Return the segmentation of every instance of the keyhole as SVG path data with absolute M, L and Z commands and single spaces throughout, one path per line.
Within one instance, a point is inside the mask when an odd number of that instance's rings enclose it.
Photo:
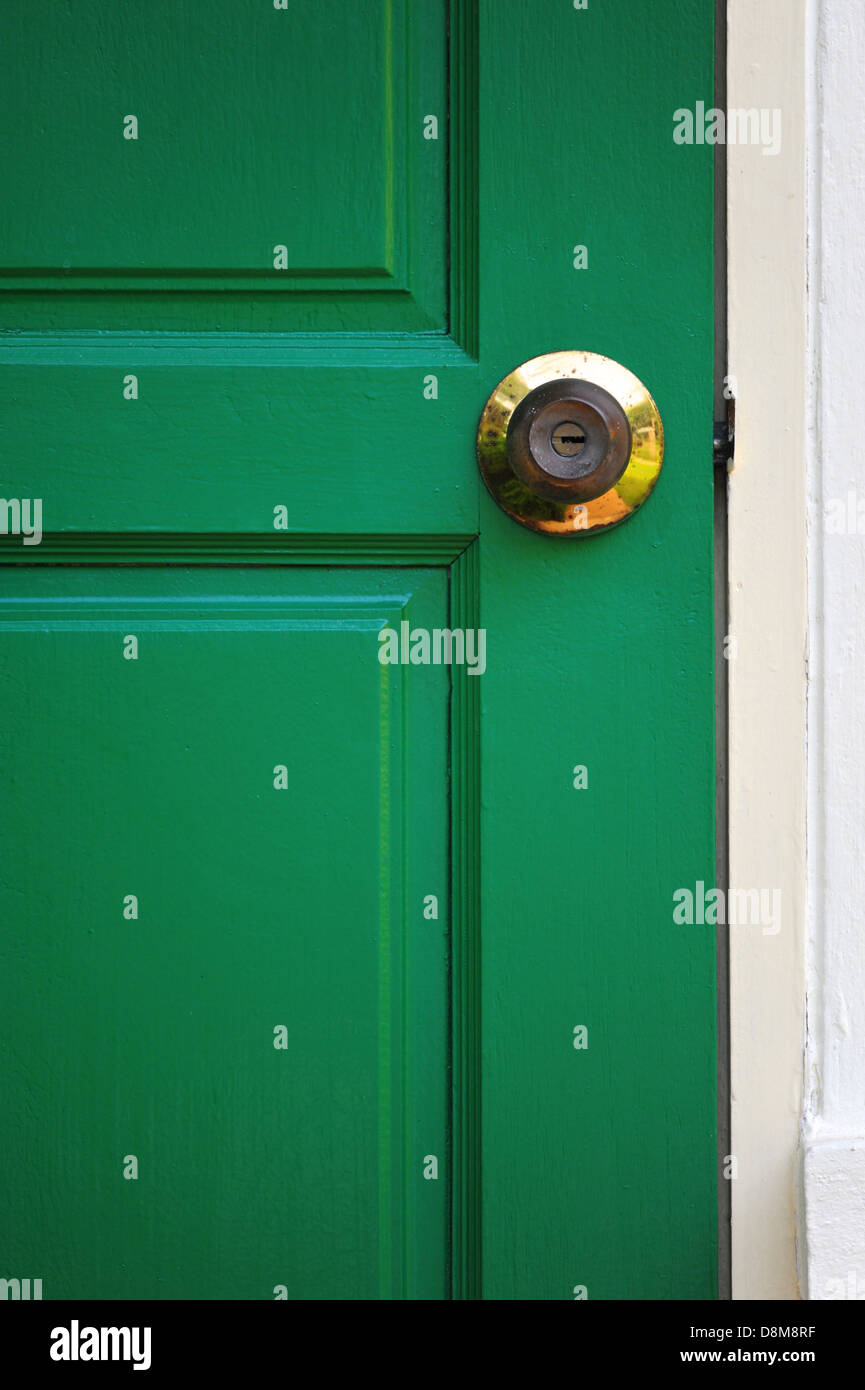
M 585 432 L 580 425 L 572 421 L 564 421 L 556 426 L 551 434 L 551 443 L 553 448 L 560 456 L 573 457 L 581 452 L 586 442 Z

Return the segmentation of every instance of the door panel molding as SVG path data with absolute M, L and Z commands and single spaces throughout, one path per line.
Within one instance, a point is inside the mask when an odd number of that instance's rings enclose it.
M 457 560 L 476 538 L 471 534 L 413 535 L 279 534 L 115 533 L 74 533 L 46 534 L 38 547 L 24 549 L 16 536 L 0 536 L 0 564 L 47 565 L 239 565 L 260 564 L 293 565 L 448 565 Z
M 465 667 L 452 668 L 451 707 L 451 933 L 452 1070 L 453 1080 L 452 1140 L 452 1297 L 461 1300 L 481 1299 L 481 1048 L 481 838 L 480 681 L 469 677 Z M 480 581 L 479 546 L 477 542 L 462 551 L 449 569 L 451 625 L 455 628 L 470 629 L 480 627 Z

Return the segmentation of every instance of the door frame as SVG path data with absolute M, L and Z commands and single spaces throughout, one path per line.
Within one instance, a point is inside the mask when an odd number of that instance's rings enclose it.
M 737 888 L 781 889 L 781 928 L 771 936 L 747 925 L 730 930 L 730 1045 L 731 1121 L 732 1299 L 798 1299 L 796 1220 L 805 1036 L 806 796 L 805 766 L 808 591 L 806 548 L 807 457 L 813 410 L 809 396 L 808 247 L 808 155 L 811 125 L 813 0 L 718 0 L 727 10 L 727 108 L 779 109 L 782 114 L 781 150 L 769 158 L 756 146 L 729 146 L 727 156 L 728 369 L 736 400 L 736 454 L 727 487 L 728 545 L 727 612 L 732 645 L 728 665 L 728 810 L 729 884 Z

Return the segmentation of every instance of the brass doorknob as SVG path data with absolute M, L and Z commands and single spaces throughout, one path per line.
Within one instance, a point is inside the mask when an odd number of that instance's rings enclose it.
M 595 354 L 574 351 L 548 354 L 525 363 L 501 381 L 487 401 L 478 427 L 477 450 L 482 477 L 495 500 L 513 519 L 530 528 L 547 534 L 579 536 L 608 529 L 629 517 L 651 492 L 660 471 L 663 455 L 663 425 L 655 403 L 643 384 L 622 365 Z

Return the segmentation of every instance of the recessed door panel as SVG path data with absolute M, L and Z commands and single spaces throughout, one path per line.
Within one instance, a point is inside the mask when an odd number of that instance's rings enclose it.
M 290 1299 L 444 1298 L 449 1254 L 447 667 L 431 665 L 409 683 L 405 667 L 378 662 L 380 625 L 447 626 L 443 571 L 272 570 L 122 571 L 110 569 L 3 572 L 0 648 L 4 688 L 20 694 L 2 730 L 3 812 L 4 1259 L 41 1277 L 46 1298 L 271 1298 L 281 1285 Z

